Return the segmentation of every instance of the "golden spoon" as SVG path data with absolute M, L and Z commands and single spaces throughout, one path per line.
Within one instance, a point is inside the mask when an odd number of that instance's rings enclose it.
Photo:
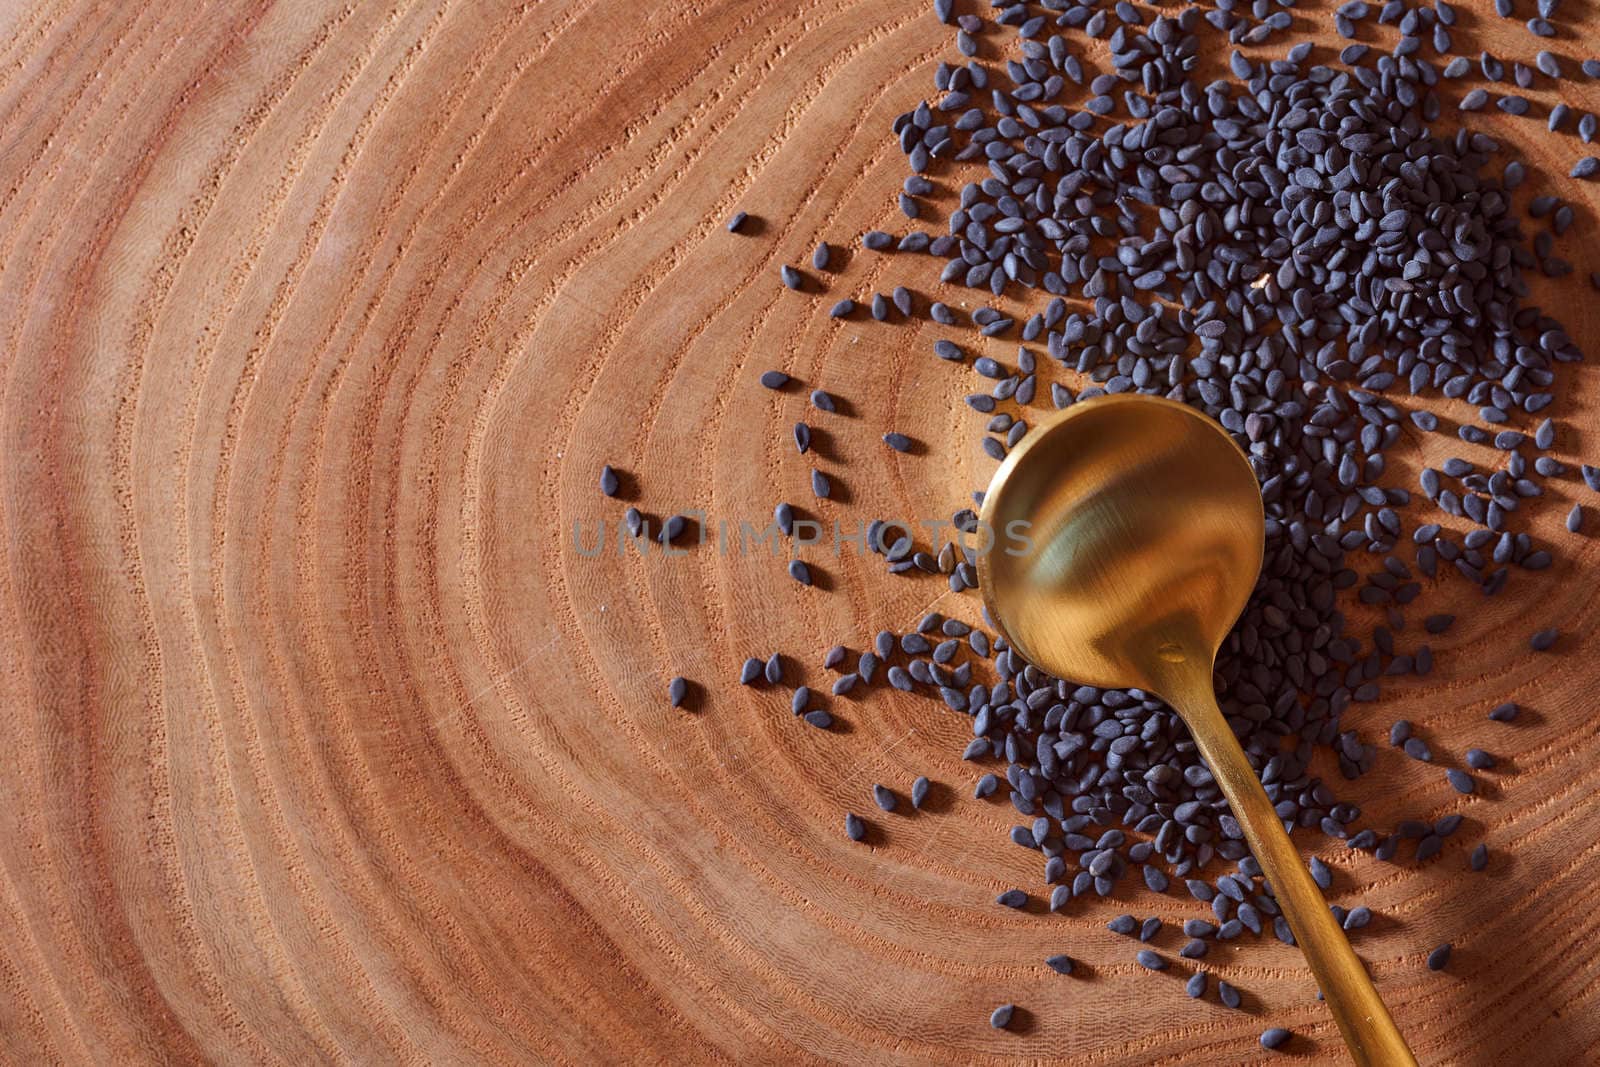
M 1214 657 L 1255 586 L 1263 558 L 1264 512 L 1258 483 L 1244 455 L 1221 427 L 1196 410 L 1170 400 L 1124 394 L 1082 401 L 1030 431 L 998 469 L 986 494 L 981 517 L 994 538 L 978 562 L 982 593 L 997 627 L 1025 659 L 1059 678 L 1106 688 L 1138 688 L 1161 696 L 1185 721 L 1277 898 L 1357 1065 L 1415 1065 L 1415 1059 L 1297 852 L 1217 704 L 1213 688 Z

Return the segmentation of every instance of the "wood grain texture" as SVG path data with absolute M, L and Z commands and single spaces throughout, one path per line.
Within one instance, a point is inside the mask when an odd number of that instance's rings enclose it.
M 931 66 L 954 51 L 920 0 L 621 0 L 131 3 L 0 4 L 0 504 L 6 559 L 0 579 L 0 1056 L 13 1063 L 1158 1063 L 1249 1063 L 1264 1025 L 1292 1026 L 1298 1062 L 1338 1062 L 1338 1038 L 1294 952 L 1271 941 L 1215 949 L 1207 966 L 1249 992 L 1246 1014 L 1183 998 L 1178 977 L 1145 974 L 1103 922 L 1120 909 L 1182 921 L 1200 906 L 1125 889 L 1117 903 L 1054 916 L 995 908 L 996 891 L 1037 882 L 1036 864 L 1004 840 L 1010 808 L 973 801 L 961 720 L 909 695 L 831 701 L 842 726 L 824 734 L 791 718 L 787 693 L 734 686 L 743 657 L 783 649 L 815 686 L 826 646 L 909 625 L 928 606 L 971 618 L 977 605 L 851 556 L 818 560 L 826 589 L 801 590 L 766 556 L 586 559 L 571 527 L 620 514 L 595 488 L 603 462 L 625 469 L 640 509 L 755 520 L 810 493 L 786 437 L 804 402 L 753 387 L 771 365 L 850 400 L 817 449 L 844 491 L 816 517 L 947 516 L 989 473 L 958 400 L 969 379 L 928 356 L 930 323 L 830 322 L 828 303 L 903 284 L 934 294 L 928 259 L 845 253 L 824 294 L 780 289 L 776 266 L 898 220 L 892 199 L 905 164 L 886 132 L 894 115 L 931 92 Z M 1447 582 L 1432 601 L 1461 615 L 1431 679 L 1402 681 L 1346 718 L 1376 736 L 1402 714 L 1439 745 L 1490 747 L 1503 761 L 1470 800 L 1391 749 L 1349 794 L 1379 827 L 1402 815 L 1466 815 L 1443 858 L 1418 870 L 1385 866 L 1306 837 L 1336 864 L 1334 900 L 1380 913 L 1358 945 L 1424 1063 L 1572 1064 L 1600 1059 L 1600 716 L 1596 541 L 1562 537 L 1563 561 L 1492 601 Z M 1600 374 L 1563 370 L 1561 455 L 1600 457 Z M 939 783 L 927 812 L 877 819 L 867 848 L 841 832 L 876 780 L 903 790 L 920 773 Z M 1563 176 L 1580 150 L 1532 119 L 1481 116 L 1533 165 Z M 1530 59 L 1538 44 L 1520 26 L 1463 15 L 1459 47 Z M 1600 350 L 1597 302 L 1578 280 L 1538 290 L 1591 351 Z M 1454 450 L 1438 435 L 1405 447 L 1395 484 Z M 1551 538 L 1581 485 L 1565 480 L 1532 524 Z M 665 679 L 681 673 L 705 687 L 693 714 L 666 707 Z M 1574 63 L 1593 8 L 1578 4 L 1555 45 Z M 1465 850 L 1481 836 L 1495 852 L 1491 876 L 1465 876 Z M 924 454 L 891 457 L 877 441 L 891 427 L 917 435 Z M 1529 654 L 1525 634 L 1552 623 L 1566 632 L 1555 655 Z M 1487 707 L 1510 695 L 1529 709 L 1513 728 L 1486 722 Z M 1421 958 L 1444 939 L 1457 945 L 1448 973 L 1426 973 Z M 1018 1032 L 991 1031 L 989 1009 L 1018 1003 Z M 1040 965 L 1061 950 L 1086 962 L 1070 980 Z M 721 229 L 736 207 L 758 217 L 747 237 Z M 1574 106 L 1600 107 L 1587 83 L 1567 92 Z

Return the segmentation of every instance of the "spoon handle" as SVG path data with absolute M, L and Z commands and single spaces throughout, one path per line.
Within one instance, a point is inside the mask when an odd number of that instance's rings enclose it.
M 1416 1061 L 1342 929 L 1334 917 L 1285 830 L 1253 769 L 1215 701 L 1208 670 L 1204 677 L 1193 681 L 1169 697 L 1184 718 L 1200 751 L 1222 789 L 1316 979 L 1355 1063 L 1362 1066 L 1416 1065 Z

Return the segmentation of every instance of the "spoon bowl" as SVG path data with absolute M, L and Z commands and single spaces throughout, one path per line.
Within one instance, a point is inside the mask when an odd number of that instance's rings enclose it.
M 1138 688 L 1162 697 L 1182 718 L 1224 795 L 1316 978 L 1355 1063 L 1362 1065 L 1414 1065 L 1416 1061 L 1304 864 L 1216 700 L 1213 678 L 1215 656 L 1250 598 L 1262 566 L 1265 528 L 1262 496 L 1250 463 L 1223 428 L 1193 408 L 1168 400 L 1121 393 L 1080 402 L 1030 431 L 997 471 L 985 496 L 980 519 L 992 536 L 978 563 L 981 589 L 995 626 L 1027 661 L 1060 678 L 1104 688 Z
M 1122 394 L 1086 401 L 1030 432 L 1003 463 L 985 499 L 982 518 L 993 530 L 1026 530 L 1032 551 L 1010 551 L 1020 540 L 979 557 L 980 581 L 993 616 L 1010 643 L 1039 668 L 1080 683 L 1106 687 L 1136 687 L 1159 692 L 1176 664 L 1209 663 L 1250 597 L 1263 560 L 1264 516 L 1260 488 L 1247 461 L 1222 429 L 1197 410 L 1169 400 Z

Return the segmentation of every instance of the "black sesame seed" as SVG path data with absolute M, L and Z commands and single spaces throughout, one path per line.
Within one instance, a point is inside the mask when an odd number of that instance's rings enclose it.
M 1510 722 L 1516 718 L 1520 709 L 1515 702 L 1506 702 L 1496 706 L 1488 714 L 1489 719 L 1500 722 Z
M 673 515 L 666 520 L 658 537 L 661 544 L 671 544 L 678 540 L 687 528 L 687 519 L 681 515 Z

